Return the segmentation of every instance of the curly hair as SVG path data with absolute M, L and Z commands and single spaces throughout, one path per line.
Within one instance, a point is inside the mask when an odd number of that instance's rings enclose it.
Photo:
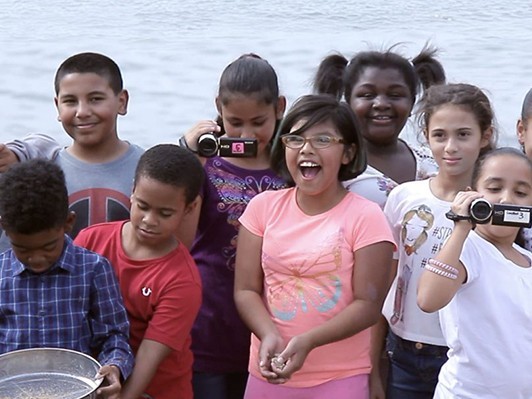
M 140 158 L 135 172 L 134 185 L 135 187 L 140 177 L 145 177 L 180 188 L 184 188 L 186 203 L 189 204 L 196 198 L 203 184 L 204 178 L 204 172 L 203 167 L 197 157 L 189 151 L 173 144 L 159 144 L 147 150 Z
M 38 159 L 17 164 L 0 176 L 0 214 L 2 226 L 5 230 L 23 234 L 33 234 L 61 226 L 66 222 L 68 214 L 68 196 L 64 174 L 61 168 L 51 161 Z

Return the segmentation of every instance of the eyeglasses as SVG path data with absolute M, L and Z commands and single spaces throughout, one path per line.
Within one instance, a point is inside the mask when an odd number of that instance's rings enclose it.
M 311 145 L 314 149 L 324 149 L 329 147 L 333 144 L 339 143 L 344 144 L 344 140 L 338 137 L 322 134 L 306 138 L 299 135 L 285 135 L 281 137 L 282 142 L 287 148 L 296 149 L 301 149 L 309 141 Z

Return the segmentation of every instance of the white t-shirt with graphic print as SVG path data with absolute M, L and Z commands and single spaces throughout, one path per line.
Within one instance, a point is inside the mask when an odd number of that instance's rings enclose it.
M 383 306 L 383 314 L 388 321 L 390 327 L 395 334 L 407 340 L 443 346 L 446 344 L 441 331 L 439 319 L 437 313 L 432 314 L 423 312 L 417 305 L 417 287 L 420 276 L 428 259 L 435 256 L 453 229 L 453 222 L 444 216 L 450 209 L 452 203 L 441 200 L 434 196 L 430 189 L 430 179 L 404 183 L 392 190 L 384 208 L 384 212 L 388 219 L 398 247 L 393 257 L 398 260 L 398 271 Z

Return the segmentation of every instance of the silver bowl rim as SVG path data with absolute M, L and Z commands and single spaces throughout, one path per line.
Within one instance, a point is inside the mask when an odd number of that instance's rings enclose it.
M 7 357 L 16 355 L 20 353 L 31 352 L 65 352 L 82 357 L 84 357 L 88 360 L 95 364 L 98 368 L 102 367 L 100 363 L 92 357 L 82 352 L 74 350 L 64 348 L 46 347 L 40 348 L 29 348 L 16 350 L 0 354 L 0 360 Z
M 20 349 L 0 354 L 0 361 L 7 358 L 11 357 L 16 356 L 23 353 L 40 352 L 47 352 L 68 353 L 76 356 L 85 358 L 90 362 L 94 364 L 98 370 L 102 367 L 98 361 L 92 357 L 82 352 L 70 349 L 53 347 L 40 347 L 38 348 L 32 348 Z M 83 398 L 90 397 L 100 386 L 103 381 L 103 377 L 96 380 L 97 382 L 96 386 L 84 395 Z

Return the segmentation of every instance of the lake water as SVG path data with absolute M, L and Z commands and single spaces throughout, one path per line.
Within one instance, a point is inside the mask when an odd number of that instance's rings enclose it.
M 215 117 L 214 99 L 220 74 L 226 65 L 243 53 L 255 52 L 269 60 L 278 73 L 281 89 L 291 103 L 299 96 L 310 92 L 312 78 L 320 59 L 336 50 L 349 57 L 359 50 L 383 49 L 401 41 L 400 52 L 410 58 L 414 57 L 427 41 L 440 49 L 439 58 L 445 66 L 449 81 L 473 83 L 486 90 L 494 105 L 499 125 L 501 144 L 516 146 L 515 127 L 523 97 L 532 83 L 532 33 L 532 7 L 530 0 L 500 1 L 451 0 L 438 2 L 418 0 L 361 2 L 352 0 L 336 1 L 284 0 L 253 1 L 133 0 L 124 1 L 0 0 L 0 140 L 5 141 L 32 132 L 46 132 L 65 144 L 70 141 L 57 121 L 53 100 L 53 76 L 58 65 L 70 55 L 84 51 L 101 52 L 113 58 L 120 66 L 131 97 L 128 115 L 119 119 L 119 133 L 121 137 L 146 147 L 162 142 L 173 142 L 198 120 Z

